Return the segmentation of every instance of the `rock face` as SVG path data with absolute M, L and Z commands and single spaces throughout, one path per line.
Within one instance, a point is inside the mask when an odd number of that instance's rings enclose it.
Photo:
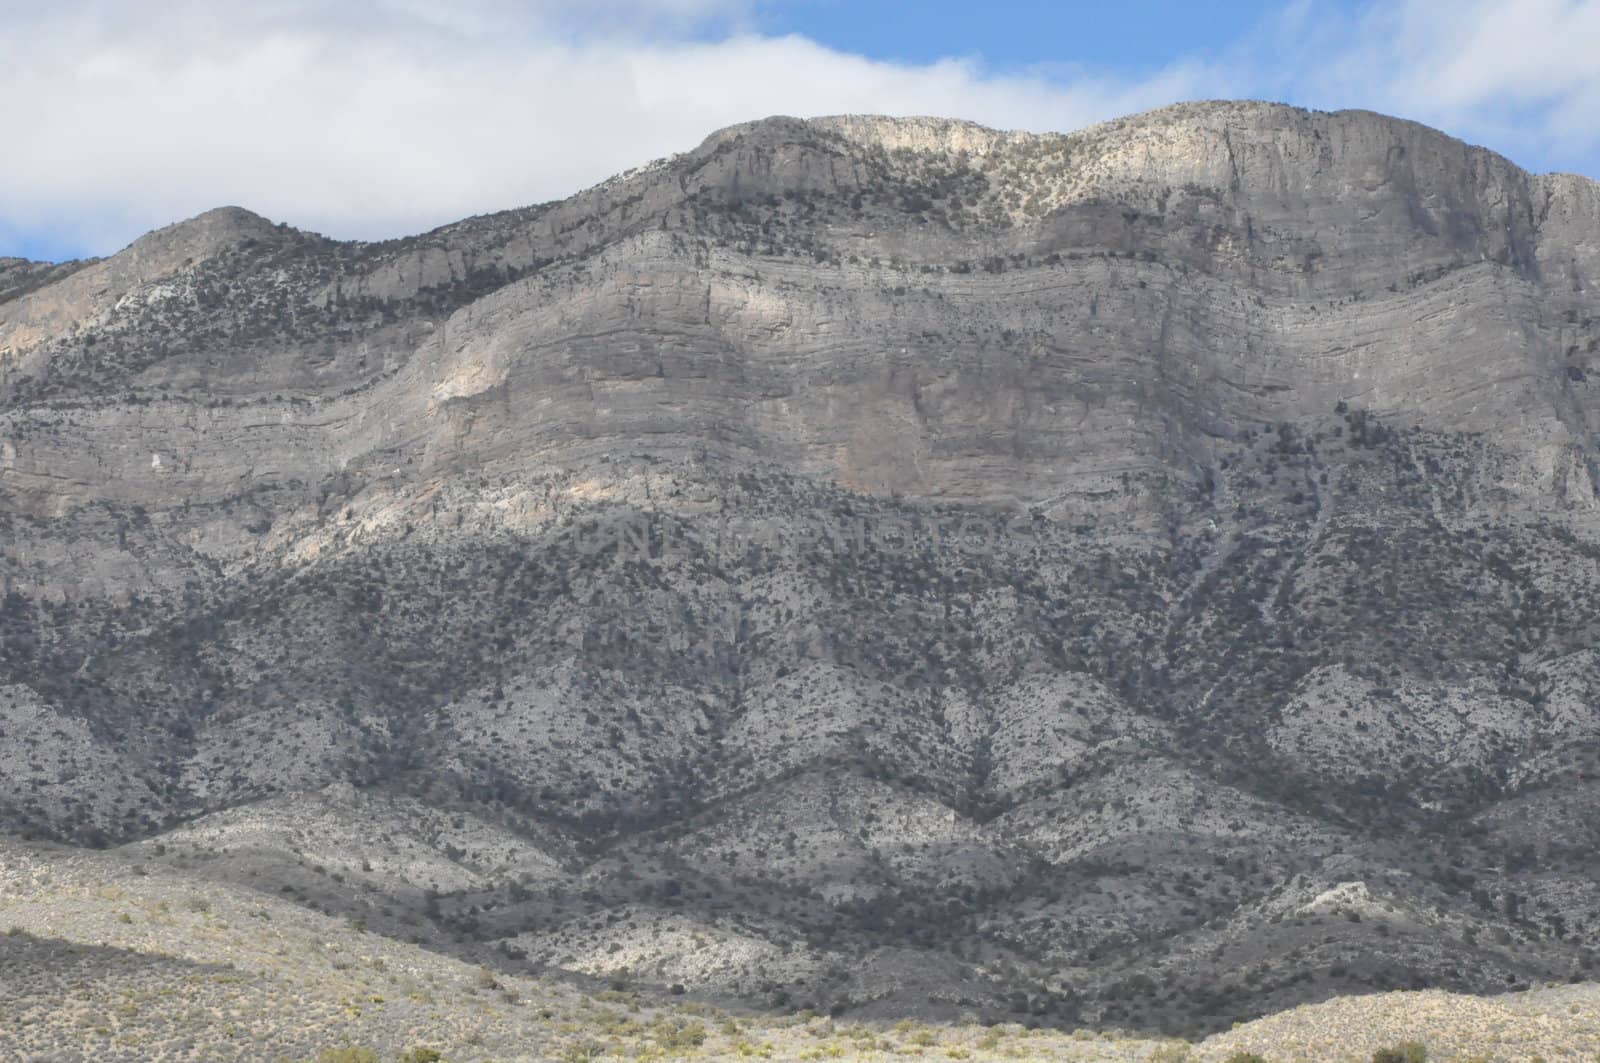
M 311 899 L 473 957 L 822 1008 L 948 1011 L 1191 1030 L 1352 988 L 1434 986 L 1478 990 L 1592 971 L 1600 911 L 1590 807 L 1600 792 L 1600 186 L 1579 176 L 1537 176 L 1427 128 L 1373 114 L 1209 102 L 1180 105 L 1060 136 L 1017 135 L 938 119 L 771 119 L 717 132 L 698 148 L 571 197 L 382 244 L 339 244 L 228 207 L 155 233 L 101 262 L 0 265 L 0 821 L 15 831 L 110 844 Z

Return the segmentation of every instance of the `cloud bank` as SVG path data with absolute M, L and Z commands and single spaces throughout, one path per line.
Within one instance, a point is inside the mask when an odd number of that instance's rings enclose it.
M 957 57 L 925 65 L 890 63 L 822 46 L 803 37 L 762 35 L 757 10 L 744 0 L 468 0 L 447 5 L 416 0 L 266 0 L 246 5 L 167 0 L 0 0 L 0 97 L 14 103 L 0 111 L 0 245 L 105 254 L 147 229 L 229 202 L 335 236 L 372 238 L 414 232 L 466 215 L 560 197 L 642 161 L 690 148 L 714 128 L 765 115 L 859 112 L 950 115 L 1015 129 L 1069 130 L 1115 115 L 1188 98 L 1249 95 L 1325 107 L 1364 106 L 1412 117 L 1508 152 L 1524 164 L 1583 168 L 1600 153 L 1599 0 L 1403 0 L 1366 9 L 1339 9 L 1302 2 L 1284 8 L 1223 56 L 1174 56 L 1166 67 L 1138 77 L 1057 64 L 1034 71 L 997 70 Z

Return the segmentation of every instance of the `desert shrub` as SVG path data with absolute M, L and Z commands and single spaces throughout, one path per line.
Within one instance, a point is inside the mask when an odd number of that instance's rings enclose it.
M 317 1063 L 380 1063 L 378 1054 L 369 1048 L 353 1046 L 324 1049 L 317 1058 Z
M 696 1020 L 682 1020 L 660 1019 L 655 1023 L 651 1032 L 659 1045 L 665 1049 L 678 1050 L 696 1048 L 704 1043 L 708 1035 L 707 1030 L 703 1023 Z
M 1268 1063 L 1265 1057 L 1258 1054 L 1241 1051 L 1227 1057 L 1225 1063 Z
M 1394 1047 L 1380 1049 L 1373 1053 L 1373 1063 L 1426 1063 L 1427 1057 L 1427 1050 L 1421 1043 L 1414 1041 L 1408 1041 Z
M 430 1047 L 417 1046 L 409 1049 L 399 1057 L 398 1063 L 441 1063 L 443 1056 L 438 1050 Z

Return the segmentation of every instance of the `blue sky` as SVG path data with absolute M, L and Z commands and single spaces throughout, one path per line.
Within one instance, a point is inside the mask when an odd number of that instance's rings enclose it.
M 975 55 L 996 68 L 1059 64 L 1095 67 L 1129 73 L 1154 72 L 1183 56 L 1219 52 L 1255 28 L 1281 5 L 1224 0 L 1212 3 L 1135 2 L 1055 3 L 1032 0 L 1026 3 L 937 1 L 865 4 L 843 0 L 803 0 L 792 3 L 774 3 L 758 10 L 757 23 L 768 32 L 802 34 L 829 46 L 886 60 L 923 63 L 954 55 Z
M 143 231 L 228 203 L 336 237 L 374 238 L 416 232 L 462 216 L 564 196 L 632 165 L 692 147 L 714 128 L 764 115 L 857 112 L 949 115 L 1014 129 L 1063 130 L 1186 98 L 1270 98 L 1323 109 L 1365 107 L 1422 121 L 1503 153 L 1530 169 L 1600 174 L 1600 0 L 1312 0 L 1096 3 L 803 0 L 248 0 L 0 0 L 0 99 L 27 103 L 0 109 L 0 254 L 51 259 L 113 252 Z

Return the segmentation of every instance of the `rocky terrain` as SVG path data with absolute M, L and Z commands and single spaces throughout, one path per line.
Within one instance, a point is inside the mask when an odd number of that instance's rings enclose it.
M 909 1018 L 1199 1038 L 1269 1013 L 1319 1027 L 1355 994 L 1404 989 L 1489 994 L 1595 980 L 1600 911 L 1600 498 L 1600 184 L 1573 175 L 1529 175 L 1495 154 L 1377 114 L 1210 102 L 1175 106 L 1061 136 L 1009 134 L 936 119 L 765 119 L 571 197 L 381 244 L 340 243 L 225 208 L 151 234 L 103 261 L 0 264 L 0 820 L 17 841 L 110 849 L 58 858 L 111 879 L 125 869 L 346 924 L 508 978 L 883 1024 Z M 1577 988 L 1529 998 L 1385 997 L 1497 1021 Z

